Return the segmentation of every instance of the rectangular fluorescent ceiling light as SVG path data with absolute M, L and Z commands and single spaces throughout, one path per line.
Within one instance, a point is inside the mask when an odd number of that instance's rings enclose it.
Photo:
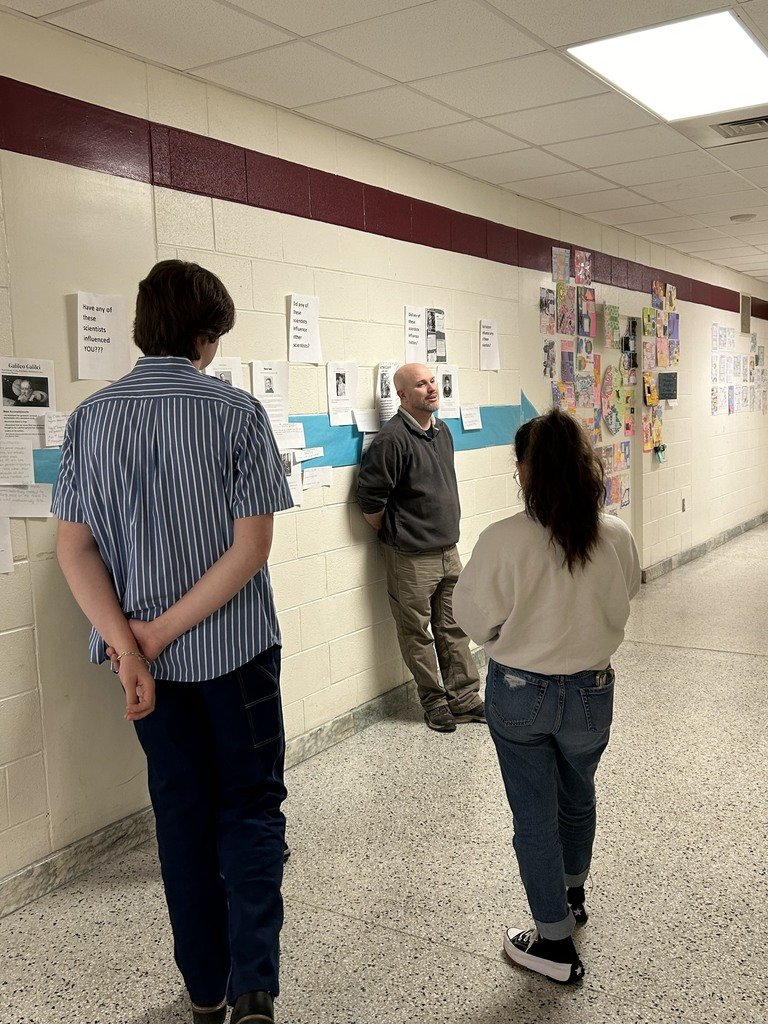
M 626 94 L 669 121 L 749 107 L 768 102 L 768 56 L 729 11 L 714 14 L 652 28 L 569 48 L 568 53 Z

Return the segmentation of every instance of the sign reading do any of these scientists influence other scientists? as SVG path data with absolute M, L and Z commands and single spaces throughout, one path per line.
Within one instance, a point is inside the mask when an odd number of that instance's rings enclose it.
M 289 337 L 289 362 L 318 364 L 323 362 L 321 349 L 319 323 L 319 301 L 317 296 L 294 294 L 290 295 Z

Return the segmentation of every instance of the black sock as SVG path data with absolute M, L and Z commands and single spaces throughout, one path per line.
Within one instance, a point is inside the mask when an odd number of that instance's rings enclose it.
M 568 887 L 567 892 L 567 902 L 572 905 L 574 904 L 579 905 L 584 903 L 585 899 L 584 885 L 573 887 Z

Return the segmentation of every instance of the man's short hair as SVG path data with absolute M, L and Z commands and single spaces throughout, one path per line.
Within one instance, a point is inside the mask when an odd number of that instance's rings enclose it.
M 234 302 L 218 277 L 196 264 L 175 260 L 166 260 L 156 264 L 139 285 L 134 326 L 134 342 L 145 356 L 176 356 L 195 360 L 200 358 L 198 339 L 201 335 L 212 341 L 231 330 L 235 319 Z

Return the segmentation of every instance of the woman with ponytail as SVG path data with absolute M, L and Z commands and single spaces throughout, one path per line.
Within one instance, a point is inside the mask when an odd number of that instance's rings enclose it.
M 579 980 L 585 973 L 572 938 L 575 923 L 585 923 L 584 884 L 589 872 L 596 824 L 594 775 L 609 738 L 613 706 L 614 674 L 609 660 L 622 641 L 632 599 L 640 587 L 640 565 L 632 535 L 622 520 L 602 513 L 604 494 L 603 468 L 582 428 L 573 417 L 555 409 L 522 425 L 515 436 L 517 474 L 526 509 L 489 527 L 482 534 L 453 594 L 455 621 L 476 643 L 485 645 L 489 660 L 485 700 L 486 714 L 513 817 L 515 851 L 535 927 L 505 932 L 504 949 L 511 961 L 565 984 Z

